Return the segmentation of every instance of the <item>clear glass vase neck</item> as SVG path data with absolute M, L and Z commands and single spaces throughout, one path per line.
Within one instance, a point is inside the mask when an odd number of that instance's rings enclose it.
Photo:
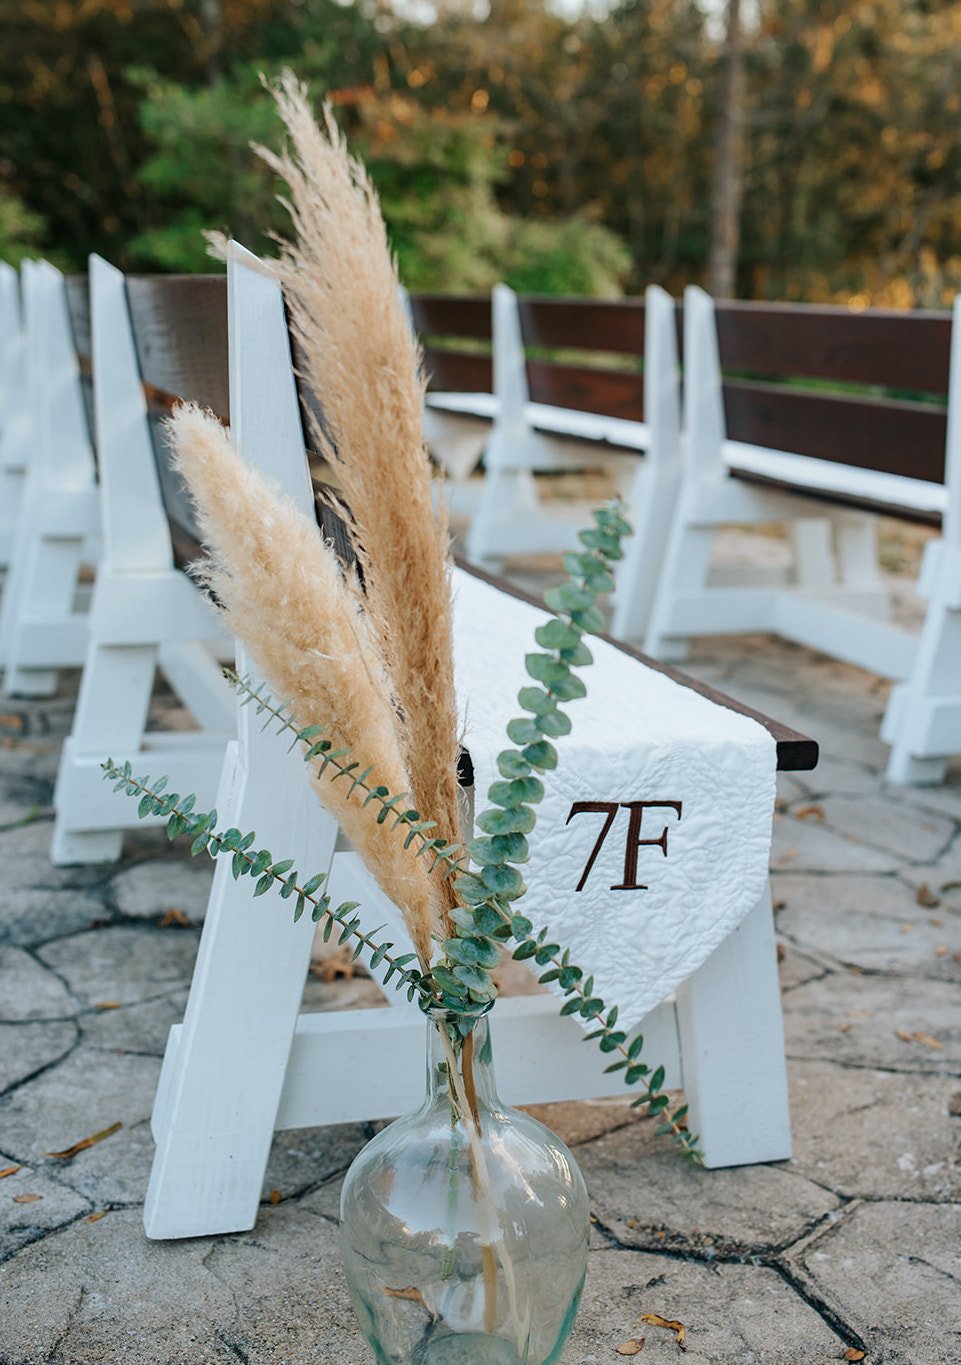
M 458 1109 L 465 1097 L 469 1107 L 480 1113 L 500 1108 L 495 1082 L 488 1016 L 481 1016 L 465 1039 L 458 1039 L 455 1031 L 447 1028 L 446 1015 L 437 1014 L 429 1016 L 427 1062 L 427 1104 L 452 1104 Z M 457 1073 L 452 1086 L 449 1070 L 452 1064 Z

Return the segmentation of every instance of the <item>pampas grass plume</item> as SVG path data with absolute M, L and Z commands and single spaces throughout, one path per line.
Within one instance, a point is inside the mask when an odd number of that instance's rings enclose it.
M 201 571 L 221 606 L 229 629 L 244 641 L 275 695 L 287 699 L 300 727 L 322 723 L 337 747 L 350 746 L 352 760 L 375 769 L 370 779 L 397 793 L 411 790 L 410 775 L 398 740 L 393 693 L 378 647 L 332 548 L 323 540 L 315 522 L 270 488 L 261 475 L 238 456 L 219 421 L 193 404 L 179 407 L 167 423 L 167 433 L 177 464 L 191 491 L 209 558 Z M 314 779 L 317 792 L 388 897 L 400 908 L 423 966 L 430 962 L 432 934 L 439 932 L 442 914 L 441 879 L 432 878 L 424 860 L 413 859 L 388 821 L 380 824 L 358 798 L 349 799 L 347 782 L 334 782 L 329 774 Z

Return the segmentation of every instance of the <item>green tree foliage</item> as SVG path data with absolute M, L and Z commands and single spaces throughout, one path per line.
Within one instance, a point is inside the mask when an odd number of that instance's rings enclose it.
M 276 142 L 273 117 L 257 81 L 287 63 L 328 94 L 360 151 L 370 159 L 407 282 L 416 288 L 485 288 L 494 278 L 529 290 L 607 293 L 656 281 L 674 290 L 704 277 L 711 221 L 711 167 L 720 96 L 718 7 L 703 0 L 615 0 L 610 6 L 554 7 L 549 0 L 492 0 L 483 18 L 467 0 L 437 0 L 436 19 L 417 24 L 410 5 L 394 9 L 375 0 L 0 0 L 0 201 L 7 219 L 21 221 L 25 212 L 43 222 L 42 244 L 67 265 L 79 266 L 93 249 L 129 269 L 208 269 L 200 228 L 228 228 L 261 249 L 265 229 L 280 225 L 272 184 L 247 153 L 250 136 Z M 756 0 L 745 28 L 745 173 L 738 289 L 744 295 L 940 305 L 961 285 L 961 0 Z M 13 236 L 34 250 L 41 228 L 29 217 Z
M 16 266 L 25 257 L 37 255 L 41 251 L 44 233 L 44 224 L 40 216 L 27 208 L 19 197 L 11 191 L 0 188 L 0 258 Z

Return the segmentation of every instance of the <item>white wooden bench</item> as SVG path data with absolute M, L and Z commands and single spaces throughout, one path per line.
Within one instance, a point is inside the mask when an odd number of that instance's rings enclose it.
M 386 1117 L 407 1109 L 421 1085 L 423 1016 L 394 994 L 391 1008 L 299 1014 L 313 933 L 307 916 L 298 924 L 251 899 L 248 885 L 232 880 L 228 858 L 218 863 L 184 1022 L 171 1030 L 153 1116 L 157 1148 L 145 1210 L 146 1232 L 157 1239 L 249 1229 L 256 1217 L 273 1130 Z M 666 1065 L 668 1086 L 684 1085 L 708 1166 L 783 1158 L 790 1148 L 780 1009 L 769 894 L 765 895 L 742 924 L 672 998 L 643 1021 L 647 1050 Z M 283 301 L 278 286 L 235 244 L 228 258 L 230 397 L 233 437 L 238 450 L 308 512 L 314 505 Z M 306 870 L 332 868 L 330 888 L 335 899 L 351 890 L 398 945 L 405 941 L 399 918 L 345 847 L 335 823 L 310 796 L 300 757 L 261 729 L 250 707 L 239 708 L 237 742 L 230 744 L 217 803 L 220 825 L 257 831 L 258 842 Z M 581 1030 L 546 996 L 503 1000 L 495 1013 L 494 1031 L 511 1037 L 499 1057 L 500 1090 L 510 1102 L 537 1102 L 623 1093 L 617 1076 L 604 1075 L 604 1058 L 583 1045 Z M 776 735 L 781 767 L 812 767 L 816 761 L 816 745 L 758 716 Z M 739 1058 L 738 1084 L 732 1086 L 728 1058 Z M 672 672 L 679 684 L 717 695 Z M 743 710 L 721 696 L 720 704 Z
M 684 320 L 684 479 L 645 642 L 646 651 L 660 658 L 682 659 L 692 635 L 755 631 L 775 632 L 897 681 L 881 735 L 893 746 L 887 775 L 894 781 L 940 781 L 949 755 L 961 751 L 961 367 L 957 327 L 946 314 L 863 312 L 795 305 L 714 304 L 702 290 L 686 292 Z M 875 551 L 875 514 L 942 525 L 941 538 L 928 546 L 918 588 L 929 603 L 921 639 L 887 620 L 887 593 L 878 572 Z M 806 570 L 780 583 L 724 583 L 711 574 L 711 550 L 720 527 L 780 521 L 800 529 L 795 546 L 808 555 Z M 947 397 L 951 408 L 883 396 L 885 388 Z M 825 392 L 824 381 L 848 385 L 847 391 Z M 797 379 L 820 381 L 822 388 L 798 387 Z
M 22 271 L 22 298 L 30 451 L 0 610 L 0 662 L 4 669 L 4 690 L 9 694 L 46 697 L 56 691 L 59 668 L 79 665 L 85 652 L 87 622 L 79 576 L 82 568 L 95 562 L 98 554 L 99 514 L 93 452 L 64 277 L 46 262 L 25 262 Z
M 232 650 L 208 601 L 176 564 L 171 531 L 177 532 L 165 506 L 149 418 L 144 376 L 123 275 L 96 255 L 90 261 L 90 346 L 103 550 L 88 617 L 82 679 L 70 736 L 63 745 L 54 799 L 55 815 L 52 856 L 55 863 L 100 862 L 120 857 L 125 827 L 135 823 L 135 813 L 116 803 L 102 780 L 101 765 L 106 754 L 136 767 L 161 765 L 181 791 L 192 790 L 202 801 L 213 802 L 226 744 L 233 731 L 233 701 L 214 653 L 232 658 Z M 158 667 L 199 727 L 175 731 L 148 730 L 148 713 Z M 150 285 L 131 281 L 141 345 L 156 394 L 172 377 L 149 353 L 151 329 L 156 329 Z M 176 396 L 194 396 L 189 388 Z
M 21 315 L 19 279 L 16 271 L 7 262 L 0 262 L 0 566 L 8 565 L 11 557 L 31 446 L 26 378 L 25 339 Z

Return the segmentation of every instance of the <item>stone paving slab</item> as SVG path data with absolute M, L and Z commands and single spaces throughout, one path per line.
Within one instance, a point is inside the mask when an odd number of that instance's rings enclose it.
M 592 1256 L 582 1307 L 565 1360 L 578 1365 L 611 1365 L 623 1358 L 616 1353 L 617 1346 L 642 1337 L 645 1345 L 635 1358 L 647 1365 L 812 1365 L 840 1360 L 849 1341 L 841 1337 L 784 1280 L 775 1269 L 756 1265 L 696 1263 L 647 1253 L 610 1250 Z M 674 1332 L 638 1321 L 644 1312 L 684 1323 L 686 1352 L 679 1352 Z
M 49 1176 L 46 1172 L 29 1166 L 22 1166 L 0 1182 L 0 1258 L 11 1255 L 22 1247 L 71 1222 L 92 1208 L 88 1200 Z M 8 1155 L 0 1151 L 0 1170 L 16 1165 Z
M 782 813 L 775 820 L 772 841 L 771 866 L 774 871 L 814 872 L 835 874 L 860 872 L 891 873 L 900 867 L 901 861 L 896 854 L 867 846 L 815 819 L 800 819 L 790 813 Z
M 884 1346 L 876 1358 L 885 1365 L 956 1365 L 961 1358 L 961 1256 L 959 1252 L 961 1205 L 925 1205 L 883 1202 L 858 1205 L 799 1254 L 798 1262 L 815 1291 L 865 1340 L 883 1340 Z
M 203 922 L 213 877 L 213 864 L 207 859 L 186 861 L 181 857 L 155 857 L 132 867 L 113 878 L 109 884 L 108 895 L 123 915 L 139 919 L 159 919 L 172 910 L 181 912 L 193 923 Z
M 961 1076 L 961 984 L 846 972 L 832 973 L 796 988 L 784 1001 L 787 1054 L 792 1058 L 836 1061 L 854 1067 Z
M 653 1138 L 647 1124 L 615 1132 L 578 1149 L 577 1156 L 591 1192 L 592 1209 L 601 1224 L 621 1245 L 645 1248 L 709 1251 L 711 1256 L 749 1256 L 769 1252 L 793 1242 L 840 1206 L 836 1195 L 780 1164 L 709 1171 L 687 1168 L 668 1145 Z
M 154 1151 L 148 1124 L 161 1064 L 157 1058 L 112 1054 L 80 1046 L 56 1067 L 48 1070 L 0 1098 L 0 1131 L 3 1147 L 17 1162 L 36 1163 L 56 1173 L 56 1178 L 99 1205 L 142 1202 Z M 62 1151 L 118 1122 L 122 1124 L 120 1131 L 68 1161 L 48 1163 L 47 1152 Z
M 110 925 L 99 930 L 61 939 L 38 950 L 38 957 L 64 980 L 81 1008 L 93 1008 L 106 1002 L 129 1005 L 189 986 L 199 938 L 195 932 L 176 928 L 164 930 L 130 925 Z
M 846 875 L 831 877 L 831 913 L 825 913 L 825 890 L 823 877 L 780 873 L 775 882 L 775 895 L 784 907 L 777 912 L 777 929 L 794 948 L 834 959 L 837 964 L 856 966 L 867 972 L 921 976 L 961 983 L 961 916 L 945 914 L 918 904 L 916 890 L 897 877 Z
M 0 1023 L 0 1094 L 63 1058 L 77 1043 L 78 1031 L 73 1021 L 52 1022 Z
M 846 1067 L 823 1062 L 792 1062 L 789 1069 L 794 1154 L 788 1168 L 848 1199 L 861 1197 L 961 1202 L 961 1117 L 951 1114 L 952 1098 L 961 1088 L 957 1079 Z
M 76 1005 L 63 980 L 33 956 L 20 948 L 0 948 L 0 1017 L 9 1022 L 62 1018 L 75 1015 Z

